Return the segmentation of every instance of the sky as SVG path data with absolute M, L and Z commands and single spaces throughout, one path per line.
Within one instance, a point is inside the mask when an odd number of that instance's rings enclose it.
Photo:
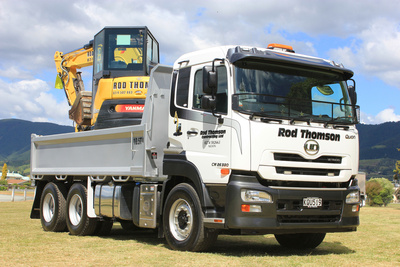
M 171 65 L 182 54 L 200 49 L 223 45 L 247 45 L 257 47 L 266 47 L 270 42 L 291 45 L 297 53 L 305 54 L 335 61 L 354 71 L 359 104 L 361 108 L 361 122 L 367 124 L 378 124 L 390 121 L 400 121 L 400 0 L 278 0 L 229 0 L 175 1 L 155 0 L 138 1 L 128 0 L 66 0 L 0 0 L 0 119 L 14 118 L 38 122 L 50 122 L 65 125 L 72 125 L 72 121 L 68 119 L 68 105 L 63 90 L 54 89 L 56 71 L 53 58 L 55 51 L 69 52 L 85 45 L 105 26 L 147 26 L 160 44 L 161 63 Z M 91 70 L 85 68 L 83 74 L 85 80 L 91 78 Z

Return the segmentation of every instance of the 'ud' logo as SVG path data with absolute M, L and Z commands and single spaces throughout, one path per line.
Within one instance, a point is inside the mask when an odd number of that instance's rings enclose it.
M 314 155 L 318 153 L 319 151 L 319 143 L 314 140 L 308 140 L 304 145 L 304 149 L 306 153 L 310 155 Z

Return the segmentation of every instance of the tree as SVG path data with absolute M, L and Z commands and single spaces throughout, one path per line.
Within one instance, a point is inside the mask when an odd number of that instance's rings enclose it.
M 400 160 L 398 160 L 397 162 L 396 160 L 395 169 L 392 171 L 395 173 L 393 177 L 393 178 L 395 182 L 399 182 L 400 170 Z M 399 151 L 400 151 L 399 147 L 398 150 Z
M 386 206 L 391 202 L 393 198 L 394 188 L 393 184 L 387 179 L 385 178 L 374 178 L 369 180 L 366 184 L 366 192 L 368 199 L 368 204 L 371 206 L 382 206 L 382 205 Z
M 400 187 L 398 188 L 397 189 L 394 194 L 396 198 L 397 202 L 397 204 L 400 200 Z
M 2 169 L 2 175 L 0 180 L 5 180 L 7 175 L 7 169 L 8 171 L 7 166 L 7 165 L 5 162 Z

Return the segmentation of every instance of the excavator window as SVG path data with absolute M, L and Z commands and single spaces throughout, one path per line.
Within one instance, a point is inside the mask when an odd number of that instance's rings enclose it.
M 124 76 L 123 71 L 130 71 L 129 75 L 132 75 L 131 71 L 135 71 L 135 75 L 141 75 L 145 76 L 149 75 L 151 66 L 159 63 L 159 44 L 146 27 L 142 28 L 118 28 L 106 27 L 95 36 L 94 41 L 94 51 L 95 55 L 94 62 L 94 72 L 95 76 L 100 78 L 105 76 L 116 77 Z
M 109 53 L 109 57 L 108 68 L 113 69 L 126 69 L 139 70 L 143 69 L 142 62 L 143 64 L 143 48 L 144 38 L 143 34 L 110 34 L 109 39 L 109 47 L 108 51 Z

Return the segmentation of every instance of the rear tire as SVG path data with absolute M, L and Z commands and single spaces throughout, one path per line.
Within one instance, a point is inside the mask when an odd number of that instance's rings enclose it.
M 40 216 L 42 227 L 45 231 L 61 232 L 66 230 L 66 194 L 67 196 L 66 189 L 61 185 L 57 185 L 53 183 L 48 183 L 45 187 L 41 196 L 40 207 Z
M 67 226 L 69 231 L 71 235 L 77 235 L 82 236 L 89 235 L 93 234 L 96 228 L 97 223 L 97 219 L 93 218 L 89 218 L 87 214 L 87 190 L 82 184 L 76 183 L 72 185 L 69 191 L 67 199 Z
M 204 216 L 202 210 L 200 201 L 196 192 L 192 186 L 183 182 L 174 187 L 168 195 L 165 203 L 163 219 L 164 234 L 169 245 L 173 250 L 190 251 L 204 251 L 211 247 L 218 237 L 218 232 L 204 227 L 203 220 Z
M 279 234 L 281 235 L 276 234 L 275 237 L 279 244 L 282 246 L 293 249 L 313 249 L 320 245 L 324 239 L 326 234 L 324 233 L 299 233 L 297 234 Z

